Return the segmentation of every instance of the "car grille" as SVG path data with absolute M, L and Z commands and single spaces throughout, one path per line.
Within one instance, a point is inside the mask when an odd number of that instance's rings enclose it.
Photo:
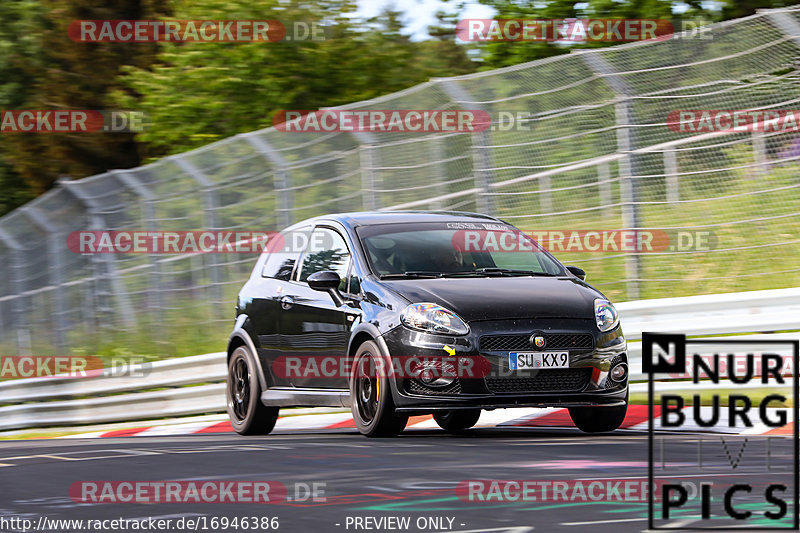
M 531 333 L 522 335 L 485 335 L 480 337 L 480 350 L 487 351 L 528 350 L 535 348 L 530 342 Z M 591 334 L 587 334 L 567 333 L 569 334 L 547 334 L 543 335 L 546 342 L 543 350 L 560 349 L 590 349 L 594 347 L 594 338 Z
M 485 382 L 489 391 L 493 393 L 559 392 L 580 392 L 589 384 L 592 373 L 592 368 L 578 368 L 576 369 L 551 369 L 538 371 L 534 376 L 526 377 L 486 377 Z
M 432 388 L 426 386 L 417 380 L 415 379 L 409 379 L 405 381 L 405 387 L 408 392 L 413 394 L 434 395 L 444 395 L 461 394 L 461 385 L 459 380 L 455 378 L 454 382 L 444 387 Z

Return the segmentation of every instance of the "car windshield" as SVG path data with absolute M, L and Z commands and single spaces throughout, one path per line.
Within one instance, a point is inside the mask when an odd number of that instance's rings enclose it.
M 358 228 L 357 232 L 371 263 L 373 272 L 382 277 L 425 277 L 507 275 L 538 275 L 549 276 L 562 275 L 564 270 L 561 264 L 529 237 L 513 226 L 500 223 L 451 222 L 447 223 L 416 223 L 375 225 Z

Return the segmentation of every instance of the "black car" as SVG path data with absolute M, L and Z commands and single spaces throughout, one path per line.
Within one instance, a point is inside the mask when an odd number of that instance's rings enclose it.
M 280 407 L 314 406 L 351 407 L 358 430 L 366 436 L 392 436 L 403 430 L 410 415 L 430 414 L 445 431 L 458 432 L 475 425 L 483 408 L 566 406 L 575 425 L 585 432 L 609 432 L 619 427 L 626 413 L 628 396 L 627 349 L 615 308 L 601 293 L 584 281 L 585 273 L 577 267 L 566 267 L 519 229 L 498 219 L 479 214 L 450 212 L 371 212 L 323 216 L 295 224 L 271 240 L 238 297 L 235 326 L 228 345 L 227 407 L 234 429 L 241 434 L 267 434 L 273 429 Z

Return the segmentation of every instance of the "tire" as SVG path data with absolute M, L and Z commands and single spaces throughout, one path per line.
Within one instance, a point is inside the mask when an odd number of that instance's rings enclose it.
M 569 413 L 571 418 L 577 427 L 584 432 L 589 433 L 595 433 L 610 432 L 615 430 L 620 427 L 626 415 L 628 403 L 628 399 L 626 394 L 625 405 L 614 407 L 602 407 L 598 406 L 580 407 L 573 407 L 569 408 Z
M 391 387 L 386 372 L 380 372 L 376 371 L 382 361 L 379 349 L 376 343 L 372 341 L 365 341 L 358 349 L 355 356 L 349 383 L 352 413 L 356 426 L 360 433 L 368 437 L 388 437 L 395 436 L 404 430 L 408 420 L 408 415 L 397 414 L 393 403 Z
M 437 411 L 432 415 L 437 424 L 445 431 L 453 433 L 459 433 L 475 425 L 480 417 L 481 413 L 481 409 L 470 409 L 466 410 L 457 410 Z
M 261 389 L 256 369 L 253 365 L 253 360 L 249 351 L 245 346 L 240 346 L 234 350 L 229 361 L 226 392 L 226 404 L 231 424 L 236 432 L 242 435 L 267 435 L 273 430 L 278 417 L 279 408 L 264 406 L 260 399 Z

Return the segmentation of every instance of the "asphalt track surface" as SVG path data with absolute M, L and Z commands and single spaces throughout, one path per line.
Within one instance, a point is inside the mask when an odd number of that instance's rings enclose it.
M 647 479 L 648 440 L 646 431 L 620 431 L 606 435 L 586 435 L 573 428 L 488 428 L 472 430 L 458 437 L 436 430 L 409 431 L 393 439 L 367 439 L 350 430 L 331 430 L 252 437 L 224 434 L 96 439 L 60 439 L 0 442 L 0 517 L 64 519 L 166 518 L 197 517 L 279 517 L 279 531 L 324 533 L 351 531 L 555 532 L 564 531 L 622 532 L 647 530 L 647 503 L 615 502 L 466 501 L 454 491 L 460 481 L 477 479 L 534 480 Z M 86 480 L 276 480 L 289 487 L 289 497 L 296 483 L 324 483 L 325 502 L 293 501 L 262 505 L 242 503 L 96 504 L 75 503 L 68 495 L 70 484 Z M 766 471 L 791 484 L 792 467 L 779 464 L 791 460 L 791 441 L 775 438 L 771 449 L 766 451 L 764 438 L 751 437 L 746 451 L 741 448 L 742 437 L 726 436 L 724 447 L 718 435 L 705 435 L 704 470 L 698 470 L 698 435 L 665 435 L 666 461 L 691 479 L 720 481 L 764 479 Z M 408 529 L 354 527 L 354 517 L 411 517 Z M 689 531 L 696 523 L 695 514 L 676 514 L 666 523 Z M 738 500 L 760 514 L 764 505 L 760 493 L 749 502 Z M 415 521 L 447 516 L 440 527 Z M 765 471 L 761 463 L 768 454 L 773 464 Z M 728 465 L 737 457 L 741 458 L 737 471 Z M 7 524 L 3 531 L 22 531 Z M 67 531 L 50 527 L 44 531 Z

